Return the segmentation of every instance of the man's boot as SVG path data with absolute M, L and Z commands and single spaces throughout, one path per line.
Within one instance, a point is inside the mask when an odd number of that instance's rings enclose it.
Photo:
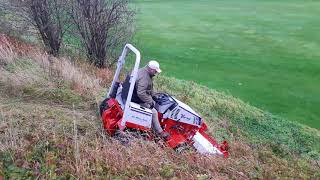
M 159 135 L 160 135 L 160 137 L 166 140 L 170 137 L 170 134 L 167 132 L 162 131 Z

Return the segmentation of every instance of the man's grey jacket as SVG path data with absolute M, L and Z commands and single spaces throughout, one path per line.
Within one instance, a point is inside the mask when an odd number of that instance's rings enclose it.
M 140 68 L 138 71 L 137 77 L 133 94 L 132 100 L 135 101 L 143 106 L 148 108 L 152 108 L 155 104 L 154 100 L 152 98 L 154 95 L 153 86 L 153 82 L 152 77 L 147 70 L 147 67 L 143 67 L 145 68 Z

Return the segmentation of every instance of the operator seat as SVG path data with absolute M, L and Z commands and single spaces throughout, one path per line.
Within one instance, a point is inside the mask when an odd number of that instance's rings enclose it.
M 127 98 L 129 91 L 131 83 L 130 82 L 130 72 L 126 77 L 125 81 L 123 82 L 122 87 L 123 88 L 121 93 L 121 97 L 124 104 L 126 103 Z M 136 102 L 134 103 L 140 104 L 144 102 L 138 97 L 136 87 L 135 85 L 133 92 L 131 100 L 131 102 Z

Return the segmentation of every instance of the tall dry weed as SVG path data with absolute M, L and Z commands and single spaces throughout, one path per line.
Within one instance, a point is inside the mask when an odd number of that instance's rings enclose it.
M 11 63 L 15 62 L 14 61 L 17 57 L 17 55 L 12 48 L 10 43 L 9 42 L 5 37 L 0 35 L 0 68 L 7 64 Z
M 111 71 L 107 70 L 99 70 L 92 67 L 92 69 L 97 73 L 86 73 L 89 68 L 85 69 L 75 63 L 71 62 L 71 60 L 66 58 L 56 58 L 49 55 L 42 51 L 41 49 L 33 47 L 28 48 L 28 46 L 4 35 L 0 35 L 0 67 L 1 81 L 6 82 L 12 87 L 17 86 L 35 84 L 41 84 L 39 80 L 44 78 L 47 79 L 47 83 L 52 83 L 53 80 L 63 81 L 67 85 L 73 90 L 81 95 L 92 97 L 98 96 L 106 82 L 109 82 L 112 77 Z M 31 68 L 25 69 L 25 65 L 20 63 L 21 61 L 30 63 L 36 65 Z M 11 72 L 3 67 L 7 66 L 10 65 L 16 69 Z M 46 84 L 42 87 L 48 86 Z

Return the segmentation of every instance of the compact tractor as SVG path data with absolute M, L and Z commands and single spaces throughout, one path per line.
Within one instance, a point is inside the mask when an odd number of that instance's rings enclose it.
M 133 92 L 135 87 L 135 83 L 140 62 L 140 52 L 135 47 L 130 44 L 126 44 L 118 61 L 113 81 L 106 98 L 100 105 L 100 111 L 104 128 L 107 134 L 114 136 L 118 131 L 133 130 L 139 132 L 143 132 L 149 135 L 147 139 L 151 139 L 154 137 L 152 129 L 152 113 L 151 109 L 143 107 L 136 103 L 131 101 Z M 219 144 L 211 137 L 206 132 L 207 126 L 199 114 L 187 105 L 170 95 L 165 93 L 159 93 L 155 99 L 155 108 L 158 112 L 159 121 L 164 131 L 171 135 L 165 139 L 165 144 L 173 149 L 177 149 L 183 146 L 193 147 L 197 151 L 202 154 L 217 155 L 228 157 L 228 143 L 225 141 Z M 135 63 L 132 71 L 127 77 L 126 81 L 122 83 L 119 80 L 120 73 L 125 62 L 125 58 L 130 50 L 135 54 Z

